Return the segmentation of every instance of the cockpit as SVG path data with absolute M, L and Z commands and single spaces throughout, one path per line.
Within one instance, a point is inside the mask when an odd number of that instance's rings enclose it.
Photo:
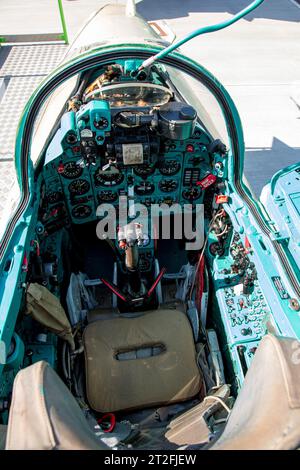
M 3 261 L 3 324 L 1 330 L 1 424 L 10 420 L 8 448 L 67 448 L 170 449 L 210 446 L 210 440 L 220 436 L 229 417 L 223 436 L 223 447 L 266 443 L 268 448 L 297 446 L 299 441 L 298 433 L 285 433 L 286 422 L 297 424 L 297 411 L 292 413 L 287 401 L 296 389 L 291 383 L 286 387 L 286 374 L 298 376 L 290 360 L 295 338 L 275 338 L 274 334 L 289 336 L 297 324 L 298 303 L 286 279 L 294 280 L 285 258 L 282 244 L 269 236 L 269 224 L 242 179 L 244 148 L 238 113 L 229 95 L 219 82 L 199 64 L 175 51 L 178 42 L 162 50 L 157 38 L 124 44 L 99 43 L 99 24 L 117 36 L 125 17 L 135 33 L 138 29 L 145 38 L 145 23 L 135 15 L 118 15 L 119 5 L 105 7 L 111 21 L 91 21 L 98 43 L 76 40 L 72 56 L 42 83 L 28 103 L 21 121 L 15 154 L 21 159 L 18 174 L 22 187 L 22 201 L 7 230 L 6 244 L 11 248 Z M 263 428 L 280 395 L 283 405 L 277 412 L 278 429 L 256 439 L 251 431 Z M 254 424 L 250 427 L 241 420 L 245 404 Z M 198 33 L 224 27 L 224 22 L 208 28 L 201 28 Z M 271 362 L 278 365 L 271 375 L 265 374 Z M 245 9 L 227 22 L 235 21 L 246 13 Z M 19 433 L 20 421 L 28 433 Z M 14 225 L 13 239 L 9 240 L 9 232 Z
M 238 250 L 243 248 L 239 235 L 233 229 L 231 218 L 222 205 L 229 201 L 225 192 L 228 168 L 228 148 L 209 126 L 202 108 L 197 105 L 197 100 L 205 101 L 204 94 L 188 100 L 184 96 L 184 80 L 180 89 L 176 85 L 180 77 L 175 75 L 171 78 L 167 69 L 160 64 L 139 72 L 140 60 L 123 60 L 82 72 L 64 103 L 63 109 L 45 146 L 38 179 L 41 191 L 28 274 L 30 307 L 33 317 L 36 309 L 60 302 L 66 313 L 74 338 L 64 345 L 58 361 L 62 364 L 63 375 L 75 395 L 88 404 L 94 414 L 115 412 L 132 420 L 132 410 L 137 409 L 138 422 L 146 409 L 160 404 L 175 405 L 181 401 L 188 407 L 200 401 L 204 388 L 225 382 L 223 367 L 211 367 L 208 378 L 203 375 L 205 355 L 198 353 L 200 345 L 217 362 L 218 353 L 213 353 L 204 339 L 208 304 L 209 278 L 206 263 L 217 267 L 224 292 L 228 297 L 226 277 L 232 276 L 232 281 L 243 272 L 241 298 L 257 288 L 257 273 L 243 250 L 243 257 Z M 28 332 L 34 362 L 36 358 L 35 338 Z M 232 249 L 232 266 L 227 265 L 222 257 Z M 214 344 L 218 343 L 215 331 L 211 328 L 210 336 Z M 208 259 L 204 261 L 204 249 L 209 242 Z M 57 351 L 49 338 L 48 347 Z M 207 230 L 211 239 L 203 237 Z

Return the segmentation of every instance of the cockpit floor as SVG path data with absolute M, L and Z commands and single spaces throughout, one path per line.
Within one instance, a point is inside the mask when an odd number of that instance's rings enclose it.
M 97 279 L 104 277 L 112 281 L 113 279 L 113 274 L 114 258 L 112 255 L 112 251 L 107 242 L 97 239 L 95 223 L 92 224 L 87 224 L 83 226 L 74 226 L 73 231 L 76 242 L 76 251 L 74 250 L 73 262 L 77 265 L 76 268 L 87 274 L 90 279 Z
M 132 412 L 124 415 L 120 418 L 121 420 L 128 421 L 133 425 L 137 425 L 138 432 L 132 434 L 133 437 L 126 442 L 127 445 L 131 445 L 133 449 L 146 450 L 153 450 L 157 449 L 166 450 L 173 450 L 178 449 L 178 444 L 174 442 L 170 442 L 166 437 L 166 433 L 173 419 L 194 407 L 200 402 L 197 398 L 183 403 L 175 404 L 158 408 L 150 408 Z M 186 446 L 190 445 L 187 441 Z
M 168 273 L 178 273 L 183 265 L 188 261 L 186 252 L 184 249 L 184 242 L 181 240 L 171 239 L 167 240 L 161 239 L 157 241 L 157 255 L 161 267 L 166 267 Z

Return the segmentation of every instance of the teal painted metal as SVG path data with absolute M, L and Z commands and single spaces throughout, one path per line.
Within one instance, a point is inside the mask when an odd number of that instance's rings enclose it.
M 19 128 L 17 133 L 16 152 L 16 170 L 19 183 L 22 185 L 21 163 L 22 159 L 22 138 L 26 124 L 26 120 L 36 102 L 40 100 L 40 97 L 47 88 L 52 86 L 56 77 L 61 77 L 61 75 L 65 75 L 64 79 L 59 78 L 59 84 L 74 75 L 71 70 L 88 59 L 99 58 L 99 68 L 101 65 L 101 56 L 108 53 L 114 53 L 122 59 L 122 54 L 133 53 L 146 53 L 150 55 L 162 49 L 148 45 L 142 45 L 118 44 L 120 45 L 98 47 L 82 54 L 67 62 L 59 67 L 42 82 L 31 97 L 26 106 L 20 121 Z M 243 132 L 239 115 L 234 103 L 229 94 L 222 84 L 210 72 L 193 60 L 181 54 L 174 52 L 170 56 L 189 66 L 209 79 L 217 87 L 224 97 L 224 102 L 229 108 L 234 120 L 234 124 L 236 131 L 237 141 L 240 157 L 239 177 L 242 177 L 244 156 L 244 145 Z M 224 115 L 224 119 L 226 120 L 225 112 L 223 103 L 216 96 Z M 33 169 L 28 158 L 27 160 L 28 166 L 28 174 L 32 174 Z M 230 164 L 231 179 L 233 179 L 234 171 L 234 163 Z M 81 71 L 87 70 L 89 66 L 82 66 Z M 248 188 L 242 183 L 246 191 L 250 193 Z M 47 96 L 43 96 L 43 103 Z M 229 135 L 231 141 L 233 137 Z M 230 146 L 232 147 L 232 141 Z
M 11 233 L 7 235 L 1 258 L 0 291 L 1 302 L 0 307 L 0 339 L 9 345 L 24 291 L 23 284 L 27 273 L 22 269 L 25 253 L 30 252 L 29 241 L 37 222 L 36 218 L 38 202 L 36 198 L 37 183 L 34 179 L 34 170 L 30 157 L 30 147 L 26 147 L 32 137 L 34 117 L 52 90 L 75 74 L 89 69 L 92 62 L 100 66 L 107 61 L 107 57 L 123 58 L 129 56 L 142 58 L 153 55 L 163 49 L 149 45 L 119 44 L 121 45 L 96 47 L 63 64 L 44 80 L 32 96 L 27 104 L 19 125 L 16 147 L 16 164 L 18 179 L 22 193 L 22 199 L 17 210 L 18 214 Z M 241 234 L 244 240 L 246 235 L 253 251 L 252 259 L 259 271 L 264 273 L 262 288 L 268 298 L 272 293 L 272 300 L 267 299 L 277 331 L 283 335 L 300 337 L 300 316 L 290 309 L 288 299 L 281 299 L 279 295 L 275 295 L 271 277 L 285 276 L 283 267 L 274 256 L 274 250 L 270 239 L 262 230 L 241 194 L 241 189 L 252 201 L 252 205 L 265 223 L 269 222 L 262 205 L 253 199 L 249 190 L 242 180 L 243 170 L 244 148 L 243 131 L 237 110 L 228 92 L 212 74 L 194 61 L 174 51 L 168 57 L 161 60 L 162 64 L 170 66 L 177 64 L 202 77 L 218 102 L 228 126 L 229 140 L 227 190 L 231 200 L 226 209 L 230 215 L 235 230 Z M 217 289 L 219 279 L 217 273 L 219 260 L 216 260 L 213 272 L 215 285 Z M 236 356 L 236 351 L 232 349 L 232 356 Z M 12 264 L 6 269 L 9 260 Z M 0 374 L 4 366 L 0 365 Z M 237 369 L 236 374 L 241 374 Z
M 69 72 L 74 66 L 77 66 L 88 58 L 93 58 L 97 57 L 101 60 L 101 55 L 110 52 L 114 52 L 120 56 L 124 53 L 132 51 L 141 52 L 146 52 L 150 55 L 157 52 L 158 48 L 154 48 L 147 45 L 141 46 L 123 45 L 121 44 L 113 47 L 106 46 L 89 51 L 71 60 L 57 69 L 48 77 L 42 83 L 33 95 L 27 104 L 20 122 L 19 130 L 17 135 L 16 152 L 16 169 L 21 189 L 30 193 L 30 183 L 33 177 L 33 168 L 30 158 L 27 158 L 26 163 L 28 167 L 28 174 L 29 176 L 27 188 L 24 187 L 24 179 L 21 172 L 22 146 L 22 139 L 26 123 L 26 119 L 36 101 L 40 99 L 41 93 L 55 81 L 55 77 L 65 74 L 69 77 L 73 74 Z M 234 126 L 236 131 L 237 141 L 237 146 L 239 154 L 240 162 L 237 176 L 244 191 L 251 197 L 251 193 L 242 180 L 244 152 L 244 143 L 242 127 L 237 110 L 230 96 L 221 83 L 203 67 L 194 61 L 177 53 L 172 53 L 171 57 L 178 59 L 184 64 L 189 65 L 212 81 L 222 94 L 224 101 L 229 108 L 234 120 Z M 231 188 L 235 187 L 236 170 L 232 156 L 232 150 L 229 152 L 229 170 L 228 181 Z M 261 217 L 266 220 L 266 216 L 262 207 L 257 200 L 253 202 Z M 225 116 L 224 106 L 217 97 L 221 108 Z M 229 135 L 231 148 L 232 149 L 232 136 Z M 240 200 L 240 205 L 243 206 L 244 202 Z M 47 98 L 44 96 L 43 101 Z M 82 68 L 87 70 L 87 67 Z
M 299 242 L 300 238 L 300 193 L 299 189 L 300 173 L 300 164 L 298 163 L 276 173 L 269 184 L 263 190 L 263 202 L 268 212 L 278 231 L 277 239 L 281 242 L 291 259 L 291 263 L 295 263 L 295 269 L 298 269 L 298 275 L 300 280 L 300 246 Z
M 109 105 L 109 103 L 105 101 L 91 101 L 85 106 L 83 110 L 78 111 L 76 114 L 77 125 L 79 129 L 84 128 L 86 124 L 84 123 L 88 120 L 91 130 L 95 132 L 97 145 L 103 145 L 105 137 L 105 133 L 111 131 L 111 115 Z M 99 116 L 103 116 L 107 120 L 107 124 L 105 128 L 101 129 L 95 127 L 94 123 L 98 120 Z
M 99 66 L 104 55 L 113 53 L 118 57 L 125 55 L 145 53 L 149 56 L 159 51 L 161 48 L 145 45 L 128 45 L 120 44 L 115 46 L 105 46 L 96 48 L 72 59 L 59 67 L 42 82 L 27 103 L 20 120 L 17 135 L 15 155 L 16 172 L 22 195 L 19 206 L 16 211 L 19 214 L 10 237 L 2 251 L 1 262 L 0 293 L 1 300 L 0 311 L 0 339 L 9 345 L 20 306 L 23 293 L 22 285 L 25 281 L 26 275 L 22 270 L 24 254 L 29 252 L 29 227 L 34 227 L 37 222 L 34 216 L 37 203 L 34 195 L 36 188 L 36 183 L 34 179 L 34 169 L 30 157 L 30 149 L 24 153 L 25 148 L 24 135 L 29 143 L 32 137 L 32 111 L 38 103 L 38 110 L 45 101 L 51 89 L 75 74 L 79 69 L 86 70 L 90 67 L 85 63 L 90 59 L 96 59 Z M 177 53 L 173 53 L 172 57 L 183 63 L 188 65 L 197 72 L 201 73 L 212 81 L 222 94 L 231 111 L 238 138 L 238 145 L 242 163 L 244 152 L 243 133 L 238 113 L 234 104 L 228 93 L 213 75 L 194 61 Z M 232 179 L 234 174 L 234 164 L 230 156 L 230 184 L 233 185 Z M 12 264 L 8 272 L 4 270 L 7 260 L 12 259 Z M 0 364 L 0 373 L 3 368 Z M 1 243 L 3 247 L 3 238 Z M 16 283 L 18 287 L 15 289 Z

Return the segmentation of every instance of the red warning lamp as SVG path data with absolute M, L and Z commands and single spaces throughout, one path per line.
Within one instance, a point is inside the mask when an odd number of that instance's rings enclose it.
M 59 174 L 63 173 L 65 168 L 64 167 L 63 163 L 62 162 L 58 165 L 57 170 Z
M 194 151 L 194 146 L 192 144 L 188 144 L 186 147 L 186 152 L 193 153 Z
M 81 148 L 80 146 L 76 146 L 72 147 L 72 150 L 73 154 L 76 154 L 80 152 Z
M 227 195 L 219 194 L 218 196 L 217 194 L 215 200 L 217 204 L 221 204 L 228 203 L 228 201 L 229 197 Z
M 248 254 L 251 252 L 252 248 L 251 244 L 247 236 L 246 235 L 244 245 L 245 249 L 245 253 Z

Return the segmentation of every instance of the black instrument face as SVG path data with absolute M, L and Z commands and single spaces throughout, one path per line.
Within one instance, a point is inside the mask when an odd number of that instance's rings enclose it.
M 72 133 L 69 133 L 66 138 L 66 140 L 68 144 L 73 145 L 78 141 L 76 134 Z
M 118 198 L 118 193 L 110 190 L 102 190 L 104 191 L 100 191 L 97 196 L 98 200 L 99 203 L 104 202 L 115 202 Z
M 58 202 L 62 200 L 63 196 L 62 192 L 60 191 L 50 191 L 52 192 L 48 192 L 47 197 L 47 202 L 53 204 Z
M 103 172 L 100 167 L 95 173 L 94 175 L 95 183 L 96 185 L 109 186 L 114 186 L 119 184 L 123 181 L 124 177 L 124 175 L 120 172 L 109 172 L 111 171 Z
M 81 219 L 90 216 L 90 215 L 92 211 L 91 207 L 87 205 L 78 205 L 72 209 L 72 215 L 73 217 Z
M 182 194 L 183 198 L 189 201 L 193 201 L 199 198 L 201 194 L 201 190 L 198 189 L 200 188 L 194 187 L 193 188 L 187 189 L 182 192 Z
M 70 193 L 73 195 L 81 195 L 85 194 L 89 191 L 90 187 L 90 185 L 88 181 L 83 179 L 79 179 L 75 180 L 71 183 L 70 184 L 68 188 Z
M 177 174 L 180 170 L 181 166 L 179 162 L 176 160 L 166 160 L 160 165 L 159 170 L 161 174 L 167 176 L 171 176 Z
M 141 165 L 135 168 L 134 169 L 134 173 L 138 176 L 142 177 L 146 177 L 154 173 L 155 169 L 155 166 L 153 165 Z
M 144 181 L 139 184 L 135 186 L 135 193 L 138 195 L 149 195 L 153 193 L 155 188 L 153 184 L 149 182 L 145 181 Z
M 68 179 L 78 178 L 82 174 L 83 170 L 76 162 L 69 162 L 64 164 L 64 168 L 63 169 L 60 173 L 62 176 Z
M 166 192 L 171 192 L 176 190 L 178 186 L 178 182 L 176 180 L 168 179 L 164 179 L 159 182 L 159 187 L 161 191 Z
M 100 117 L 100 119 L 96 120 L 95 120 L 93 124 L 94 124 L 95 128 L 100 129 L 102 130 L 107 128 L 109 124 L 107 119 L 104 117 Z

